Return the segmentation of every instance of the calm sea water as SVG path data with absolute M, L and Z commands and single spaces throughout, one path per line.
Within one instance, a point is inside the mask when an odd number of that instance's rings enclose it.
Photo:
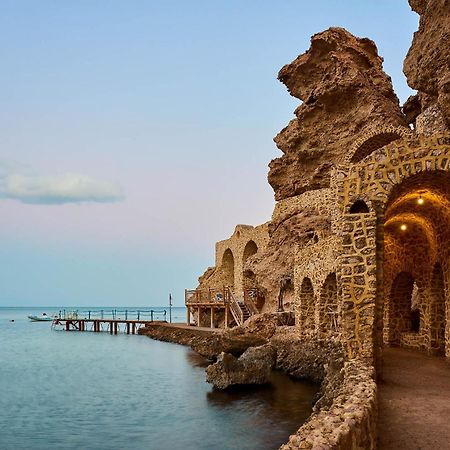
M 288 438 L 309 415 L 316 386 L 302 382 L 295 382 L 283 375 L 274 373 L 271 386 L 218 392 L 205 382 L 205 360 L 189 349 L 179 345 L 155 341 L 143 336 L 111 335 L 103 333 L 52 331 L 49 323 L 32 323 L 26 318 L 27 314 L 54 313 L 56 308 L 0 308 L 0 449 L 135 449 L 184 449 L 245 449 L 252 450 L 276 448 Z M 172 317 L 180 322 L 185 320 L 185 308 L 174 308 Z

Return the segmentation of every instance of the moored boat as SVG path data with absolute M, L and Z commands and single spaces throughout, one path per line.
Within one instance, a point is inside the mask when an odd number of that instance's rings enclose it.
M 54 319 L 50 316 L 49 316 L 45 313 L 43 313 L 43 314 L 39 316 L 33 315 L 28 315 L 28 318 L 33 322 L 46 322 L 51 321 Z

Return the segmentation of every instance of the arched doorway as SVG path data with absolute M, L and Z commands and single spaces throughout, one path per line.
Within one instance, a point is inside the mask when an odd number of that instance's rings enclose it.
M 315 327 L 315 318 L 314 291 L 312 283 L 310 278 L 305 277 L 302 282 L 300 289 L 300 306 L 299 304 L 300 312 L 299 316 L 300 318 L 300 325 L 302 331 L 313 331 Z
M 223 281 L 224 286 L 233 287 L 234 285 L 234 257 L 232 251 L 228 248 L 224 253 L 222 259 L 222 265 L 221 265 Z
M 413 276 L 407 272 L 402 272 L 395 277 L 390 293 L 388 309 L 389 313 L 386 325 L 388 328 L 388 343 L 391 345 L 400 345 L 403 336 L 409 333 L 418 333 L 420 329 L 420 314 L 417 321 L 418 306 L 417 301 L 413 302 L 413 295 L 416 286 Z M 414 298 L 417 299 L 417 294 Z
M 335 273 L 331 273 L 326 278 L 321 289 L 320 297 L 319 326 L 321 333 L 327 333 L 337 331 L 338 327 L 338 304 L 337 281 Z
M 430 353 L 443 353 L 445 348 L 445 330 L 449 325 L 445 319 L 446 302 L 445 279 L 449 280 L 448 265 L 450 254 L 450 174 L 439 170 L 425 172 L 411 176 L 395 187 L 392 191 L 385 210 L 384 223 L 383 271 L 384 281 L 384 304 L 383 335 L 385 344 L 425 350 Z M 450 357 L 450 349 L 446 351 Z
M 246 263 L 249 258 L 257 253 L 258 249 L 257 244 L 251 239 L 246 245 L 244 249 L 242 261 L 243 275 L 243 285 L 244 289 L 250 289 L 255 287 L 255 275 L 252 270 L 245 267 Z

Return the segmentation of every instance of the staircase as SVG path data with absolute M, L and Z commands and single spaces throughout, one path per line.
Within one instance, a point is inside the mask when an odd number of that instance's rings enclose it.
M 251 315 L 251 314 L 246 304 L 242 301 L 238 300 L 239 307 L 241 308 L 242 312 L 243 322 L 245 322 Z
M 231 290 L 232 289 L 227 288 L 227 297 L 229 301 L 230 310 L 235 321 L 238 326 L 243 324 L 247 319 L 253 315 L 258 313 L 257 309 L 253 302 L 243 299 L 239 298 L 235 298 Z

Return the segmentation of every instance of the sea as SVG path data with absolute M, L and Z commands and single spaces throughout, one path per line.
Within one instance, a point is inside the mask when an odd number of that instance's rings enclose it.
M 53 330 L 50 322 L 30 322 L 28 315 L 52 314 L 77 309 L 68 307 L 0 308 L 0 450 L 96 449 L 171 450 L 224 449 L 242 450 L 276 449 L 290 437 L 309 416 L 318 387 L 311 383 L 293 380 L 284 374 L 274 372 L 270 384 L 257 387 L 242 387 L 219 392 L 206 382 L 204 370 L 208 362 L 187 347 L 153 340 L 145 336 L 133 335 Z M 186 308 L 172 308 L 172 322 L 184 322 L 186 317 Z M 84 308 L 85 312 L 126 308 Z M 168 308 L 153 307 L 158 311 L 166 309 L 168 318 Z

